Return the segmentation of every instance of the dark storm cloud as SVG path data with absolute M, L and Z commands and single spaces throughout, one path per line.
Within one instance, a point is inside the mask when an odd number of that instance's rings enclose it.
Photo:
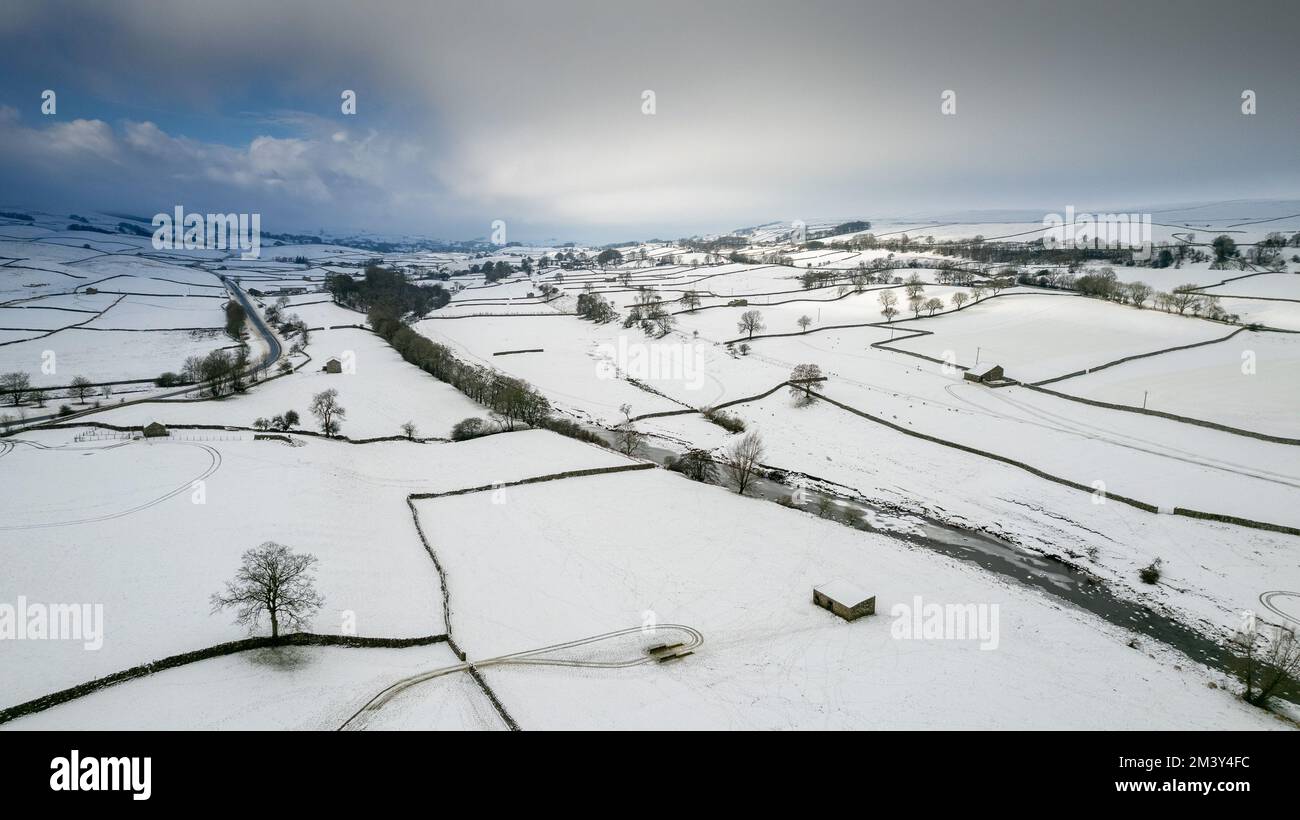
M 558 235 L 603 239 L 724 229 L 771 218 L 843 214 L 877 215 L 941 208 L 1089 206 L 1226 197 L 1295 195 L 1300 177 L 1295 145 L 1300 108 L 1294 3 L 1022 3 L 1014 2 L 758 3 L 264 3 L 224 2 L 9 3 L 0 22 L 2 200 L 18 205 L 48 200 L 160 210 L 175 201 L 263 214 L 293 226 L 348 225 L 458 236 L 484 234 L 491 219 L 506 219 L 517 238 Z M 40 115 L 40 90 L 60 91 L 58 116 Z M 355 118 L 338 112 L 342 88 L 359 94 Z M 1258 115 L 1240 114 L 1242 89 L 1258 94 Z M 956 91 L 956 116 L 940 115 L 940 94 Z M 657 113 L 642 115 L 642 91 L 655 91 Z

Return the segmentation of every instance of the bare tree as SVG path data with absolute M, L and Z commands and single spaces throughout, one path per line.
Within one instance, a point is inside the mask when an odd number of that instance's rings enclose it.
M 331 437 L 338 433 L 340 426 L 339 420 L 345 417 L 346 411 L 338 402 L 338 390 L 331 388 L 314 395 L 309 409 L 319 420 L 322 432 Z
M 628 424 L 614 431 L 615 446 L 618 451 L 629 457 L 633 457 L 639 454 L 645 446 L 645 435 L 632 426 Z
M 86 395 L 92 388 L 92 384 L 88 378 L 79 375 L 73 378 L 70 383 L 70 392 L 76 395 L 79 403 L 84 404 Z
M 917 273 L 913 272 L 906 281 L 905 285 L 905 289 L 909 299 L 914 299 L 920 296 L 924 291 L 925 286 L 923 281 Z
M 325 601 L 315 590 L 312 569 L 318 560 L 309 553 L 296 553 L 286 546 L 269 541 L 244 553 L 234 580 L 227 582 L 225 592 L 211 595 L 213 613 L 229 608 L 236 609 L 236 623 L 246 625 L 251 633 L 259 626 L 263 613 L 270 617 L 271 637 L 278 639 L 281 627 L 296 629 L 308 622 Z
M 1128 283 L 1125 287 L 1127 294 L 1133 305 L 1140 309 L 1144 307 L 1144 303 L 1152 296 L 1154 288 L 1141 281 Z
M 8 393 L 13 405 L 17 407 L 25 398 L 30 387 L 30 377 L 27 373 L 15 371 L 0 375 L 0 389 Z
M 806 315 L 802 315 L 797 321 L 797 323 L 803 332 L 806 333 L 809 327 L 814 321 Z
M 1262 633 L 1253 622 L 1249 627 L 1243 629 L 1234 634 L 1232 641 L 1237 650 L 1237 673 L 1246 687 L 1243 697 L 1248 703 L 1265 708 L 1273 697 L 1284 691 L 1294 691 L 1297 680 L 1300 676 L 1300 643 L 1293 628 L 1286 626 L 1277 626 L 1270 637 Z
M 410 440 L 414 440 L 418 431 L 416 425 L 411 421 L 407 421 L 401 425 L 401 432 Z
M 957 291 L 952 297 L 956 308 L 959 309 L 968 301 L 968 297 L 965 291 Z
M 931 317 L 937 311 L 942 309 L 944 305 L 943 299 L 936 297 L 932 297 L 924 303 L 923 307 Z
M 675 317 L 667 313 L 661 313 L 653 317 L 653 325 L 657 328 L 659 337 L 662 338 L 672 331 L 676 324 Z
M 752 338 L 755 332 L 760 332 L 766 328 L 762 320 L 762 313 L 756 310 L 750 310 L 742 314 L 738 327 L 738 331 L 748 333 L 747 338 Z
M 790 390 L 791 396 L 799 400 L 800 405 L 810 405 L 814 400 L 810 387 L 824 376 L 817 364 L 800 364 L 793 369 L 790 379 Z
M 909 308 L 914 314 L 914 318 L 919 318 L 920 313 L 924 306 L 925 300 L 922 295 L 916 295 L 909 298 L 908 302 Z
M 891 322 L 898 313 L 896 306 L 898 301 L 898 296 L 892 289 L 880 290 L 878 299 L 882 307 L 881 315 L 884 315 L 887 321 Z
M 734 486 L 737 492 L 743 495 L 757 477 L 760 470 L 760 462 L 764 455 L 764 448 L 761 437 L 757 431 L 750 431 L 730 444 L 724 452 L 723 469 L 727 478 Z
M 669 469 L 680 473 L 693 480 L 708 483 L 716 482 L 717 475 L 717 466 L 707 451 L 699 449 L 690 449 L 680 457 L 665 465 Z
M 1198 286 L 1193 283 L 1188 283 L 1175 287 L 1170 295 L 1169 302 L 1170 306 L 1180 314 L 1184 314 L 1186 310 L 1197 302 L 1198 296 L 1196 290 Z

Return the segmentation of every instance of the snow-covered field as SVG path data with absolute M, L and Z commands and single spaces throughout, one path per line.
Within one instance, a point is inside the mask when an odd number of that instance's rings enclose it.
M 415 423 L 418 437 L 447 437 L 455 423 L 469 416 L 486 416 L 484 409 L 448 385 L 408 364 L 373 332 L 354 329 L 314 331 L 306 351 L 313 359 L 297 372 L 253 386 L 246 393 L 229 396 L 216 402 L 160 401 L 129 405 L 96 416 L 105 423 L 136 426 L 158 421 L 170 424 L 223 424 L 250 428 L 258 417 L 268 419 L 294 409 L 301 416 L 303 429 L 318 429 L 309 408 L 313 395 L 328 389 L 338 390 L 338 402 L 346 411 L 340 432 L 350 438 L 375 438 L 402 434 L 401 426 L 408 421 Z M 322 366 L 331 357 L 350 364 L 348 369 L 338 374 L 323 373 Z
M 630 403 L 638 413 L 681 409 L 681 405 L 639 389 L 622 379 L 602 379 L 599 365 L 599 344 L 606 343 L 617 349 L 617 337 L 622 328 L 612 324 L 597 328 L 572 317 L 556 315 L 533 317 L 482 317 L 470 319 L 428 319 L 417 324 L 418 331 L 437 342 L 452 344 L 469 361 L 492 366 L 527 380 L 557 402 L 601 418 L 616 419 L 621 404 Z M 543 352 L 493 356 L 498 352 L 541 348 Z M 585 336 L 589 331 L 586 325 L 601 332 L 600 341 Z M 627 331 L 628 339 L 646 339 L 639 331 Z
M 201 432 L 160 441 L 74 440 L 80 429 L 23 433 L 0 462 L 5 473 L 27 477 L 4 494 L 0 530 L 0 601 L 102 603 L 106 630 L 102 650 L 89 651 L 72 641 L 0 641 L 0 688 L 6 706 L 151 660 L 243 637 L 229 613 L 212 614 L 208 600 L 236 570 L 242 553 L 268 540 L 318 557 L 317 586 L 327 601 L 313 623 L 314 632 L 341 633 L 347 612 L 354 616 L 357 635 L 408 638 L 444 632 L 438 576 L 416 533 L 405 499 L 409 493 L 446 491 L 561 471 L 628 463 L 621 455 L 540 431 L 498 435 L 458 444 L 392 442 L 358 445 L 307 438 L 297 447 L 274 441 L 254 441 L 251 434 Z M 486 496 L 477 496 L 485 515 L 499 511 Z
M 1300 300 L 1300 274 L 1292 273 L 1267 273 L 1236 279 L 1205 290 L 1206 294 L 1252 297 L 1259 298 Z
M 301 296 L 291 297 L 289 306 L 285 311 L 285 316 L 297 316 L 310 328 L 327 328 L 348 325 L 364 325 L 367 319 L 363 314 L 347 309 L 333 303 L 326 294 L 310 294 Z M 274 300 L 265 300 L 269 304 Z
M 110 688 L 9 724 L 3 728 L 14 731 L 49 730 L 168 730 L 178 726 L 206 730 L 334 730 L 371 696 L 399 678 L 458 663 L 446 643 L 403 649 L 366 649 L 323 647 L 296 647 L 279 650 L 258 650 L 198 662 Z M 428 730 L 498 729 L 502 725 L 490 702 L 469 677 L 463 674 L 426 683 L 418 707 L 383 713 L 380 718 L 395 718 L 394 726 L 377 721 L 373 728 Z
M 74 377 L 83 376 L 93 382 L 156 378 L 164 371 L 178 372 L 189 356 L 202 356 L 215 349 L 234 346 L 232 339 L 219 329 L 150 331 L 105 330 L 101 331 L 74 328 L 0 347 L 0 372 L 18 371 L 29 373 L 33 386 L 59 386 L 69 384 Z M 43 366 L 52 360 L 53 368 Z
M 115 304 L 112 309 L 88 323 L 85 327 L 108 330 L 158 330 L 208 328 L 220 330 L 225 326 L 224 306 L 227 301 L 223 290 L 220 296 L 201 296 L 177 298 L 173 296 L 127 296 Z
M 1133 308 L 1075 296 L 1050 293 L 1020 293 L 1012 291 L 949 316 L 896 322 L 900 330 L 929 330 L 934 334 L 900 341 L 893 346 L 969 367 L 977 362 L 1003 365 L 1006 377 L 1025 382 L 1035 382 L 1095 366 L 1127 356 L 1152 352 L 1160 349 L 1220 338 L 1232 331 L 1230 327 L 1195 318 Z
M 658 470 L 545 482 L 414 502 L 446 574 L 452 623 L 443 621 L 443 584 L 416 531 L 406 497 L 632 462 L 613 451 L 535 430 L 454 443 L 394 441 L 360 444 L 297 435 L 292 445 L 233 429 L 174 430 L 162 441 L 80 427 L 20 430 L 0 440 L 0 516 L 0 600 L 103 604 L 104 648 L 92 652 L 71 641 L 0 641 L 0 708 L 145 662 L 247 634 L 208 603 L 248 549 L 271 539 L 314 554 L 323 606 L 312 631 L 406 638 L 452 631 L 522 728 L 1285 728 L 1288 724 L 1239 702 L 1229 679 L 1127 624 L 1104 620 L 1051 593 L 909 540 L 945 525 L 992 535 L 1032 568 L 1054 555 L 1084 570 L 1113 593 L 1221 639 L 1270 591 L 1300 591 L 1300 536 L 1137 509 L 1112 496 L 1300 528 L 1300 473 L 1292 446 L 1078 402 L 1021 387 L 989 388 L 911 352 L 960 365 L 999 363 L 1011 379 L 1032 383 L 1175 346 L 1212 342 L 1053 382 L 1050 389 L 1111 403 L 1147 407 L 1274 435 L 1300 437 L 1300 335 L 1247 331 L 1220 343 L 1237 326 L 1022 286 L 953 312 L 956 286 L 938 284 L 937 257 L 915 249 L 895 253 L 880 283 L 841 298 L 840 283 L 803 290 L 800 275 L 889 259 L 891 251 L 793 247 L 782 222 L 749 233 L 748 258 L 793 264 L 738 263 L 688 242 L 622 246 L 624 261 L 583 269 L 599 248 L 513 246 L 482 254 L 410 251 L 382 255 L 414 277 L 451 274 L 452 303 L 413 326 L 466 361 L 528 380 L 562 416 L 608 427 L 631 415 L 689 411 L 636 422 L 658 449 L 722 451 L 736 437 L 692 410 L 723 404 L 765 440 L 764 466 L 792 472 L 785 489 L 829 490 L 881 511 L 869 533 Z M 285 288 L 307 288 L 283 311 L 313 328 L 301 369 L 219 400 L 179 401 L 187 388 L 93 397 L 84 422 L 245 427 L 292 409 L 312 431 L 311 396 L 337 388 L 348 439 L 392 437 L 410 420 L 418 437 L 447 437 L 454 423 L 489 411 L 403 359 L 349 311 L 318 290 L 328 274 L 358 274 L 377 252 L 335 244 L 267 245 L 257 261 L 213 251 L 153 251 L 147 237 L 68 230 L 68 216 L 38 213 L 35 224 L 0 224 L 0 374 L 27 373 L 35 386 L 152 378 L 234 341 L 222 331 L 229 276 L 265 311 Z M 406 677 L 458 664 L 447 645 L 405 649 L 301 648 L 217 658 L 112 687 L 4 728 L 336 728 L 380 690 Z M 1197 262 L 1175 268 L 1115 267 L 1119 280 L 1203 287 L 1243 321 L 1300 330 L 1295 273 L 1250 275 Z M 503 728 L 500 716 L 470 677 L 458 670 L 409 688 L 366 716 L 360 728 Z M 891 608 L 924 602 L 999 607 L 997 649 L 981 650 L 977 640 L 900 640 Z M 1033 239 L 1031 214 L 874 220 L 877 237 Z M 1194 231 L 1201 246 L 1225 230 L 1243 244 L 1288 226 L 1224 206 L 1161 215 L 1158 242 Z M 570 315 L 588 287 L 625 315 L 644 288 L 658 293 L 677 323 L 663 338 Z M 849 624 L 811 604 L 811 586 L 838 578 L 877 595 L 876 615 Z M 653 623 L 699 629 L 705 644 L 677 662 L 636 664 L 654 638 L 639 629 Z M 822 401 L 800 407 L 784 388 L 763 397 L 804 363 L 821 367 L 825 397 L 942 444 L 903 433 Z M 945 305 L 936 316 L 912 320 L 900 281 L 915 272 Z M 543 656 L 561 664 L 501 665 L 490 658 L 595 636 L 602 640 Z M 470 266 L 527 258 L 533 267 L 490 285 Z M 959 447 L 988 452 L 1094 489 L 1071 488 Z M 753 309 L 764 327 L 739 351 L 740 315 Z M 69 400 L 0 408 L 32 420 Z M 244 338 L 254 361 L 273 347 L 250 327 Z M 896 293 L 900 317 L 885 325 L 879 297 Z M 1160 584 L 1140 583 L 1137 571 L 1161 558 Z M 113 231 L 121 218 L 89 214 L 90 224 Z M 699 293 L 701 309 L 682 312 L 684 291 Z M 122 399 L 167 393 L 167 399 L 113 406 Z M 329 358 L 341 359 L 343 374 L 321 372 Z M 819 232 L 849 220 L 809 222 Z
M 12 260 L 0 266 L 0 329 L 32 329 L 40 333 L 0 330 L 0 348 L 0 372 L 26 373 L 34 387 L 66 386 L 77 376 L 98 382 L 156 379 L 163 372 L 180 370 L 186 358 L 235 344 L 224 332 L 227 289 L 213 272 L 139 254 L 153 253 L 147 237 L 66 232 L 28 225 L 19 235 L 6 228 L 0 231 L 0 259 Z
M 1300 439 L 1300 335 L 1246 332 L 1226 342 L 1135 361 L 1051 385 L 1054 390 L 1101 401 L 1153 409 L 1273 435 Z
M 867 534 L 657 471 L 555 482 L 508 490 L 503 517 L 478 514 L 483 499 L 472 495 L 417 502 L 450 579 L 453 625 L 460 643 L 482 657 L 540 647 L 645 624 L 682 624 L 703 632 L 705 643 L 698 652 L 674 663 L 617 668 L 493 667 L 483 672 L 521 724 L 534 728 L 668 729 L 993 728 L 1013 719 L 1042 728 L 1261 728 L 1281 725 L 1209 686 L 1201 672 L 1175 670 L 1176 658 L 1129 649 L 1126 634 L 1097 624 L 1020 587 L 992 579 L 973 567 L 913 550 L 885 536 Z M 926 603 L 999 607 L 997 646 L 983 651 L 979 640 L 917 640 L 896 638 L 894 606 L 912 606 L 917 595 Z M 876 596 L 876 614 L 849 624 L 811 603 L 812 586 L 839 579 L 862 586 Z M 639 515 L 654 515 L 653 529 L 634 525 Z M 570 505 L 575 496 L 584 499 L 580 512 Z M 416 688 L 400 699 L 423 697 Z

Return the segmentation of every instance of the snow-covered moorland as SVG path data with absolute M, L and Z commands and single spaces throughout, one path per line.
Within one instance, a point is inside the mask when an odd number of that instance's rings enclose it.
M 0 602 L 81 603 L 103 607 L 102 647 L 71 640 L 0 640 L 0 716 L 6 708 L 157 659 L 236 640 L 250 633 L 212 603 L 248 549 L 271 540 L 315 556 L 314 586 L 325 602 L 302 627 L 318 636 L 434 640 L 421 646 L 297 646 L 236 652 L 147 675 L 4 724 L 4 728 L 1049 728 L 1290 728 L 1295 706 L 1248 707 L 1227 669 L 1227 642 L 1248 609 L 1267 623 L 1300 625 L 1300 476 L 1295 456 L 1299 386 L 1293 273 L 1236 269 L 1201 258 L 1206 227 L 1180 267 L 1116 266 L 1117 280 L 1189 292 L 1231 314 L 1217 319 L 1097 298 L 1029 281 L 939 246 L 976 232 L 1017 242 L 1028 229 L 1020 220 L 882 222 L 870 248 L 855 233 L 797 245 L 775 225 L 718 244 L 657 242 L 603 248 L 510 246 L 483 253 L 379 252 L 330 243 L 270 246 L 257 261 L 206 251 L 154 251 L 145 236 L 66 230 L 66 218 L 41 214 L 29 224 L 0 224 L 0 417 L 0 473 L 14 477 L 0 501 Z M 446 306 L 401 318 L 421 340 L 417 356 L 361 305 L 334 302 L 329 276 L 359 277 L 373 258 L 415 286 L 445 289 Z M 220 349 L 248 364 L 235 385 L 153 380 Z M 813 586 L 872 594 L 876 612 L 850 623 L 813 604 Z M 468 394 L 435 377 L 429 355 L 495 376 L 492 389 Z M 727 469 L 742 438 L 757 434 L 759 483 L 738 495 Z M 1052 590 L 1056 577 L 1099 588 L 1111 608 Z M 921 629 L 927 603 L 972 616 L 966 623 Z M 314 408 L 328 391 L 343 411 L 332 439 Z M 704 484 L 657 467 L 690 451 Z M 1007 382 L 981 383 L 964 376 L 977 363 L 1002 365 Z M 813 364 L 824 377 L 801 394 L 784 383 Z M 907 279 L 922 297 L 940 301 L 914 318 Z M 1156 235 L 1176 249 L 1185 227 L 1172 221 Z M 516 401 L 545 399 L 531 429 Z M 937 239 L 923 247 L 884 246 L 903 234 Z M 228 304 L 244 307 L 248 321 L 228 333 Z M 111 231 L 119 219 L 88 213 L 89 224 Z M 468 417 L 482 421 L 453 442 L 451 429 Z M 1104 262 L 1087 260 L 1073 274 L 1100 273 Z M 264 430 L 292 409 L 298 424 Z M 1184 630 L 1151 630 L 1146 617 Z M 578 315 L 598 301 L 605 316 Z M 594 432 L 626 452 L 595 445 Z

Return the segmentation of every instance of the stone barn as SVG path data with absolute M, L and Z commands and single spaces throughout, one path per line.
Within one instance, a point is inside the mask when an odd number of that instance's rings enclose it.
M 875 613 L 875 596 L 869 595 L 855 585 L 844 581 L 837 580 L 814 587 L 813 602 L 818 606 L 828 610 L 849 622 L 863 616 Z
M 964 377 L 967 380 L 980 383 L 985 383 L 998 382 L 1004 380 L 1004 372 L 1002 366 L 994 364 L 985 364 L 973 367 L 965 372 Z
M 326 363 L 322 369 L 324 372 L 332 374 L 340 374 L 342 370 L 341 362 L 336 358 L 331 358 Z
M 147 425 L 143 429 L 143 436 L 147 438 L 158 437 L 165 437 L 169 435 L 168 429 L 161 423 L 155 421 Z

